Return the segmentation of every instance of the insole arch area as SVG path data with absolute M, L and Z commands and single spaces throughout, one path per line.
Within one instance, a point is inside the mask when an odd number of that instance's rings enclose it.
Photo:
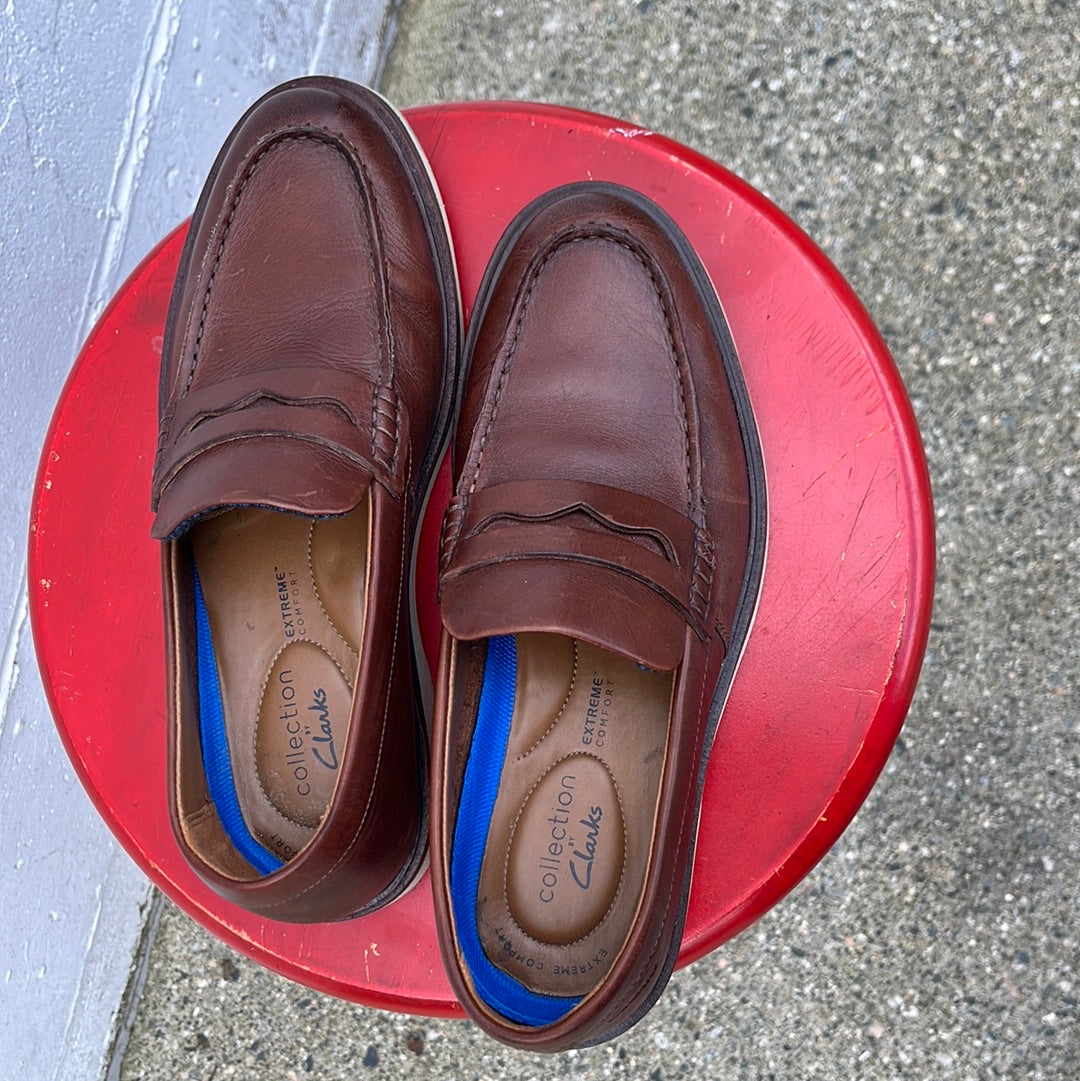
M 649 671 L 618 655 L 561 635 L 532 633 L 515 635 L 517 660 L 512 721 L 500 775 L 480 873 L 476 904 L 477 929 L 484 952 L 493 964 L 535 994 L 571 997 L 588 993 L 616 956 L 637 911 L 648 862 L 669 729 L 674 673 Z
M 315 518 L 252 507 L 231 508 L 191 527 L 191 547 L 211 628 L 233 780 L 242 816 L 253 837 L 283 862 L 291 858 L 312 838 L 332 799 L 349 731 L 358 658 L 363 637 L 369 543 L 369 504 L 367 498 L 352 513 L 331 518 Z

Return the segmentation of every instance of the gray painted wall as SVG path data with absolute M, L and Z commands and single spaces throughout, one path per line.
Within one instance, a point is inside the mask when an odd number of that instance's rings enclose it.
M 249 102 L 279 81 L 317 70 L 372 82 L 387 44 L 395 0 L 325 0 L 308 5 L 264 0 L 232 5 L 224 0 L 115 0 L 109 3 L 47 3 L 42 0 L 7 0 L 0 14 L 0 208 L 0 425 L 3 514 L 0 523 L 0 772 L 0 1044 L 4 1074 L 21 1080 L 95 1078 L 105 1071 L 117 1015 L 149 908 L 149 885 L 101 824 L 78 782 L 55 733 L 38 677 L 27 612 L 26 533 L 37 459 L 53 407 L 79 347 L 109 298 L 142 257 L 169 229 L 189 215 L 207 170 L 223 138 Z

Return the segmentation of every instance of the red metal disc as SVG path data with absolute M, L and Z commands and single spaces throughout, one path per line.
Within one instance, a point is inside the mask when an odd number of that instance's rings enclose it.
M 441 187 L 455 244 L 466 315 L 494 244 L 514 214 L 535 196 L 561 183 L 590 178 L 622 182 L 651 196 L 673 216 L 697 248 L 716 286 L 737 344 L 758 421 L 768 480 L 770 538 L 759 612 L 712 752 L 680 965 L 703 955 L 761 916 L 819 860 L 854 816 L 886 760 L 906 713 L 926 646 L 934 571 L 933 513 L 920 438 L 901 381 L 878 333 L 843 278 L 806 236 L 761 195 L 719 166 L 674 142 L 620 121 L 548 106 L 494 103 L 419 108 L 408 113 Z M 215 934 L 269 968 L 325 992 L 378 1007 L 430 1015 L 459 1014 L 443 973 L 426 877 L 409 895 L 373 915 L 342 924 L 298 926 L 257 918 L 220 900 L 190 872 L 171 837 L 166 800 L 164 655 L 157 545 L 150 540 L 150 476 L 157 432 L 156 395 L 164 319 L 185 233 L 182 226 L 158 245 L 127 281 L 91 333 L 63 390 L 42 454 L 30 527 L 30 605 L 39 663 L 55 721 L 76 770 L 103 817 L 132 857 L 172 900 Z M 426 649 L 434 659 L 439 625 L 434 590 L 438 528 L 449 492 L 445 466 L 424 523 L 416 588 Z

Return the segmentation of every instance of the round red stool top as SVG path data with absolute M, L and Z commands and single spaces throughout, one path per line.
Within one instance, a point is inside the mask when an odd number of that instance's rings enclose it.
M 807 237 L 761 195 L 718 165 L 665 138 L 609 118 L 532 104 L 470 104 L 420 108 L 407 113 L 440 183 L 455 244 L 466 316 L 490 254 L 514 213 L 546 189 L 585 178 L 618 181 L 648 194 L 671 214 L 698 250 L 722 299 L 758 421 L 768 480 L 769 540 L 759 612 L 713 748 L 704 796 L 693 886 L 679 963 L 690 963 L 747 926 L 793 887 L 830 847 L 855 814 L 886 760 L 910 703 L 928 633 L 934 568 L 933 514 L 921 441 L 901 381 L 879 335 L 845 281 Z M 157 544 L 150 539 L 150 478 L 157 431 L 157 384 L 164 320 L 184 237 L 183 226 L 157 245 L 127 281 L 91 333 L 63 391 L 43 450 L 32 513 L 29 555 L 31 613 L 39 664 L 56 723 L 75 768 L 102 816 L 140 867 L 177 904 L 216 935 L 268 967 L 316 989 L 373 1006 L 431 1015 L 459 1013 L 441 968 L 427 880 L 390 907 L 348 923 L 300 926 L 258 918 L 219 899 L 189 870 L 173 840 L 167 813 L 164 648 Z M 416 585 L 426 649 L 434 662 L 439 628 L 434 586 L 439 525 L 450 490 L 445 464 L 424 523 Z

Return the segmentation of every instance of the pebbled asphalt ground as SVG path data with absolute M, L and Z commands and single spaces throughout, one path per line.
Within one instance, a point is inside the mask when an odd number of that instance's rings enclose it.
M 882 330 L 908 388 L 922 429 L 935 492 L 939 569 L 931 638 L 919 688 L 898 746 L 853 825 L 807 879 L 753 928 L 674 977 L 656 1009 L 631 1032 L 598 1049 L 541 1058 L 505 1049 L 468 1024 L 379 1013 L 315 994 L 258 968 L 165 904 L 126 1053 L 112 1065 L 120 1078 L 544 1078 L 675 1077 L 933 1079 L 1031 1078 L 1070 1081 L 1080 1075 L 1077 902 L 1080 811 L 1075 659 L 1080 601 L 1078 357 L 1080 244 L 1080 8 L 1067 0 L 832 0 L 775 2 L 407 0 L 380 88 L 397 104 L 508 97 L 561 103 L 612 114 L 672 136 L 716 159 L 757 187 L 800 224 L 837 264 Z

